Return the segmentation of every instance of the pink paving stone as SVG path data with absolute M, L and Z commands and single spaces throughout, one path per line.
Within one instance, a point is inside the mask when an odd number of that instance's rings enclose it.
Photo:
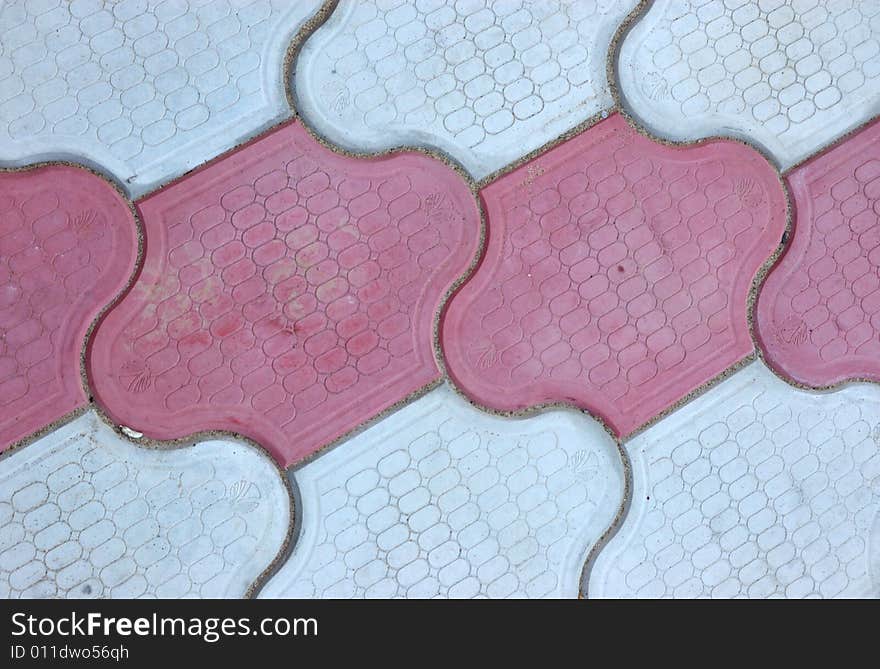
M 477 254 L 480 225 L 478 207 L 465 182 L 442 163 L 413 152 L 377 159 L 354 159 L 334 153 L 314 141 L 298 123 L 290 123 L 137 204 L 146 228 L 146 264 L 134 288 L 98 328 L 89 360 L 97 398 L 115 420 L 155 438 L 173 438 L 208 429 L 227 429 L 246 435 L 265 445 L 284 466 L 305 457 L 441 376 L 433 352 L 433 321 L 447 290 Z
M 771 365 L 795 381 L 812 386 L 828 386 L 854 377 L 880 381 L 880 213 L 880 124 L 875 123 L 836 147 L 795 170 L 788 178 L 796 213 L 791 244 L 762 287 L 758 302 L 756 328 L 759 340 Z
M 84 170 L 65 166 L 46 166 L 37 169 L 0 174 L 0 451 L 88 402 L 80 376 L 80 357 L 87 330 L 98 313 L 122 290 L 132 273 L 137 253 L 136 225 L 129 206 L 110 184 Z
M 488 248 L 478 271 L 451 301 L 443 326 L 442 343 L 451 377 L 476 402 L 498 410 L 518 410 L 548 402 L 572 403 L 600 415 L 618 434 L 626 435 L 754 350 L 747 326 L 747 297 L 754 274 L 777 245 L 785 229 L 786 209 L 783 191 L 775 172 L 759 155 L 737 142 L 715 141 L 682 149 L 658 145 L 632 131 L 621 117 L 615 115 L 486 187 L 481 194 L 488 212 Z

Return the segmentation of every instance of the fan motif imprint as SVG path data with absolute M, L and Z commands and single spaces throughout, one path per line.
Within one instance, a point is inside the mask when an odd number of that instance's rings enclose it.
M 128 391 L 137 394 L 143 393 L 150 389 L 153 380 L 148 366 L 144 361 L 138 360 L 130 360 L 123 364 L 118 376 L 121 383 L 125 385 Z
M 595 480 L 599 472 L 600 464 L 596 455 L 585 450 L 580 450 L 569 456 L 568 468 L 578 478 L 585 482 L 589 482 Z
M 763 190 L 761 186 L 753 180 L 748 178 L 744 178 L 736 181 L 734 188 L 735 192 L 744 206 L 750 208 L 754 208 L 760 205 L 763 201 Z
M 647 98 L 653 101 L 663 100 L 668 97 L 668 86 L 664 78 L 656 72 L 650 72 L 645 77 L 642 83 L 642 89 Z
M 104 216 L 94 210 L 83 210 L 71 218 L 71 225 L 76 235 L 82 239 L 93 240 L 98 238 L 103 235 L 105 227 L 105 221 Z
M 489 341 L 477 345 L 472 349 L 476 355 L 476 364 L 481 369 L 488 369 L 492 367 L 498 362 L 499 356 L 499 351 L 493 342 Z
M 248 513 L 254 510 L 259 506 L 261 499 L 260 491 L 257 485 L 250 481 L 241 479 L 230 486 L 229 491 L 227 496 L 232 504 L 234 509 L 240 513 Z
M 788 315 L 777 328 L 776 336 L 778 341 L 785 344 L 798 346 L 804 344 L 807 340 L 807 327 L 805 322 L 800 318 L 794 315 Z

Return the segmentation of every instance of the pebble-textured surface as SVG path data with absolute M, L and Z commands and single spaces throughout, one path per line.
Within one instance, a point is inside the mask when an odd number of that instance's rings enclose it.
M 435 146 L 451 154 L 478 179 L 545 144 L 563 132 L 613 104 L 606 76 L 606 55 L 613 33 L 622 19 L 636 4 L 635 0 L 546 0 L 542 2 L 471 0 L 448 3 L 437 0 L 400 1 L 343 0 L 330 18 L 304 45 L 297 66 L 294 83 L 300 112 L 328 138 L 351 149 L 372 151 L 402 144 Z
M 762 287 L 758 303 L 756 330 L 769 361 L 782 372 L 799 383 L 815 386 L 826 386 L 851 378 L 868 378 L 880 381 L 880 173 L 880 125 L 874 124 L 830 151 L 796 170 L 788 178 L 797 213 L 792 240 L 783 258 Z
M 0 173 L 0 451 L 88 402 L 80 377 L 80 354 L 90 323 L 130 279 L 137 253 L 136 223 L 127 204 L 109 184 L 84 170 L 63 166 L 46 166 L 27 171 Z
M 487 209 L 489 236 L 487 251 L 477 273 L 451 301 L 443 326 L 442 340 L 450 375 L 465 392 L 482 405 L 511 412 L 546 402 L 570 402 L 600 414 L 619 434 L 626 435 L 754 350 L 746 318 L 747 295 L 757 270 L 778 244 L 786 225 L 784 195 L 776 174 L 760 156 L 743 145 L 723 140 L 688 148 L 671 148 L 653 142 L 632 131 L 618 114 L 485 187 L 481 193 Z
M 880 5 L 858 0 L 757 0 L 681 0 L 654 3 L 623 41 L 618 60 L 621 91 L 629 109 L 659 133 L 671 138 L 686 140 L 717 134 L 741 133 L 768 148 L 783 167 L 790 166 L 880 112 Z
M 854 385 L 833 394 L 813 394 L 795 389 L 777 378 L 757 361 L 626 445 L 633 462 L 634 491 L 631 506 L 622 528 L 600 554 L 592 571 L 588 593 L 600 597 L 880 597 L 880 425 L 880 388 L 871 384 Z
M 294 473 L 302 496 L 302 529 L 291 558 L 260 594 L 270 597 L 576 597 L 585 556 L 612 521 L 622 501 L 624 484 L 621 458 L 610 436 L 594 421 L 572 410 L 557 410 L 526 420 L 505 420 L 477 412 L 445 386 L 440 388 Z
M 135 196 L 216 156 L 260 129 L 288 114 L 282 74 L 286 46 L 301 24 L 317 10 L 321 0 L 191 0 L 187 1 L 125 0 L 109 3 L 98 0 L 12 0 L 1 3 L 0 15 L 0 160 L 31 160 L 68 154 L 87 158 L 110 170 Z
M 353 159 L 332 152 L 314 141 L 298 123 L 291 123 L 138 204 L 146 229 L 146 263 L 132 291 L 98 328 L 89 360 L 96 397 L 116 421 L 155 438 L 173 438 L 208 429 L 225 429 L 245 434 L 267 447 L 284 466 L 297 461 L 440 377 L 433 351 L 433 321 L 447 289 L 467 268 L 477 252 L 480 226 L 478 207 L 466 183 L 441 162 L 413 153 L 378 159 Z
M 238 441 L 206 441 L 169 451 L 149 450 L 135 446 L 114 434 L 92 411 L 3 460 L 0 476 L 0 598 L 29 598 L 242 597 L 280 551 L 288 531 L 291 512 L 288 493 L 278 471 L 265 454 Z

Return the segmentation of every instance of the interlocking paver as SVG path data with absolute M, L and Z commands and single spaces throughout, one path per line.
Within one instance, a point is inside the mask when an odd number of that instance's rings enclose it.
M 776 378 L 761 362 L 756 362 L 625 445 L 633 461 L 633 496 L 628 515 L 619 532 L 598 556 L 589 581 L 588 595 L 602 597 L 877 597 L 880 593 L 880 415 L 880 387 L 859 383 L 832 394 L 814 394 L 796 389 Z
M 80 357 L 87 331 L 93 319 L 125 286 L 133 271 L 138 248 L 134 217 L 128 205 L 111 185 L 84 170 L 58 164 L 25 171 L 0 173 L 0 450 L 87 403 L 80 374 Z
M 270 597 L 577 597 L 582 566 L 590 549 L 612 521 L 621 505 L 624 487 L 622 460 L 613 441 L 598 423 L 572 410 L 559 410 L 515 422 L 478 412 L 443 386 L 296 472 L 302 500 L 302 529 L 291 558 L 260 594 Z
M 96 402 L 128 435 L 164 440 L 215 430 L 247 435 L 292 472 L 301 492 L 300 531 L 289 558 L 261 592 L 268 597 L 528 597 L 593 596 L 879 596 L 880 582 L 880 386 L 860 381 L 822 394 L 803 389 L 880 378 L 880 227 L 874 199 L 880 177 L 880 124 L 870 125 L 826 153 L 804 160 L 871 118 L 880 99 L 880 8 L 855 0 L 686 0 L 650 3 L 625 31 L 614 63 L 621 105 L 651 132 L 640 135 L 617 113 L 605 67 L 612 37 L 637 0 L 553 0 L 542 3 L 416 0 L 342 0 L 286 67 L 289 41 L 322 4 L 319 0 L 9 0 L 0 8 L 0 160 L 7 167 L 67 157 L 113 175 L 139 202 L 145 257 L 134 284 L 85 342 L 89 326 L 130 280 L 139 248 L 131 205 L 103 178 L 60 163 L 0 173 L 0 451 Z M 293 522 L 289 492 L 272 458 L 239 438 L 214 436 L 177 448 L 133 446 L 90 411 L 0 460 L 0 597 L 218 597 L 248 595 L 282 550 Z M 555 140 L 581 122 L 606 118 L 489 184 L 480 193 L 486 216 L 485 255 L 444 311 L 449 292 L 480 254 L 481 216 L 468 179 L 421 151 L 354 159 L 319 144 L 305 126 L 349 151 L 370 153 L 402 145 L 439 148 L 480 180 Z M 626 487 L 626 460 L 598 421 L 571 407 L 515 418 L 549 402 L 584 408 L 623 438 L 679 407 L 627 443 L 634 490 Z M 692 141 L 720 133 L 758 144 L 788 173 L 792 223 L 778 170 L 740 141 Z M 204 167 L 207 162 L 290 115 L 284 84 L 301 115 Z M 754 359 L 753 334 L 764 356 L 688 402 L 733 366 Z M 754 278 L 783 242 L 785 251 L 760 288 Z M 316 453 L 387 411 L 387 417 L 326 453 Z M 680 148 L 653 142 L 650 133 L 691 143 Z M 438 337 L 450 379 L 445 383 L 434 349 Z M 605 533 L 622 512 L 624 523 L 605 548 Z M 507 416 L 484 414 L 456 394 L 453 383 L 471 402 Z
M 112 171 L 135 196 L 208 160 L 288 113 L 282 70 L 287 44 L 302 23 L 320 7 L 321 0 L 191 0 L 185 1 L 129 0 L 107 3 L 96 0 L 10 0 L 0 10 L 0 160 L 27 160 L 64 153 L 85 157 Z
M 471 398 L 490 408 L 513 411 L 548 402 L 569 402 L 596 412 L 624 436 L 754 351 L 747 323 L 747 298 L 755 272 L 778 246 L 787 222 L 783 189 L 773 169 L 756 153 L 737 142 L 717 141 L 683 149 L 656 144 L 631 130 L 617 114 L 484 188 L 481 194 L 488 211 L 489 245 L 479 270 L 451 301 L 443 326 L 442 341 L 451 376 Z
M 756 328 L 769 362 L 798 383 L 825 387 L 852 378 L 880 380 L 880 218 L 880 125 L 874 124 L 833 149 L 794 171 L 788 178 L 796 209 L 794 235 L 784 256 L 763 285 L 758 302 Z
M 613 33 L 624 16 L 636 5 L 635 0 L 546 0 L 540 3 L 494 2 L 489 0 L 393 2 L 343 0 L 332 16 L 304 45 L 297 64 L 294 83 L 299 109 L 324 135 L 348 148 L 373 151 L 401 144 L 429 144 L 447 151 L 479 179 L 524 155 L 612 104 L 606 73 L 606 55 Z
M 265 445 L 285 466 L 304 457 L 440 377 L 432 346 L 434 317 L 446 292 L 472 261 L 478 248 L 480 221 L 476 201 L 463 179 L 440 162 L 413 152 L 379 159 L 354 159 L 334 153 L 314 141 L 299 123 L 291 123 L 138 204 L 146 229 L 146 264 L 133 289 L 97 330 L 89 362 L 97 398 L 116 421 L 156 438 L 175 438 L 203 429 L 225 429 L 242 433 Z
M 278 470 L 266 455 L 243 442 L 211 440 L 172 450 L 146 450 L 123 440 L 98 419 L 92 411 L 4 459 L 0 479 L 0 598 L 242 597 L 280 551 L 288 533 L 291 512 L 288 493 Z
M 660 133 L 676 139 L 691 139 L 736 130 L 767 146 L 784 168 L 796 163 L 874 115 L 880 99 L 880 6 L 856 0 L 801 0 L 797 2 L 733 0 L 686 0 L 653 3 L 645 16 L 636 23 L 620 47 L 619 66 L 620 87 L 630 109 Z

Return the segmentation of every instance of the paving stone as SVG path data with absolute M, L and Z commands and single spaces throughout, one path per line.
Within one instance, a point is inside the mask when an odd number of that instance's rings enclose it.
M 813 386 L 827 386 L 852 378 L 880 380 L 880 223 L 877 212 L 880 207 L 880 125 L 874 124 L 835 148 L 794 171 L 788 178 L 796 212 L 793 236 L 784 256 L 762 287 L 758 303 L 756 330 L 771 364 L 796 382 Z
M 294 84 L 300 112 L 328 138 L 351 149 L 373 151 L 401 144 L 437 146 L 458 160 L 478 179 L 534 150 L 613 103 L 606 79 L 606 55 L 613 33 L 626 14 L 637 4 L 634 0 L 555 0 L 533 3 L 474 0 L 452 3 L 429 0 L 388 2 L 343 0 L 328 21 L 305 42 L 297 64 Z
M 806 0 L 792 3 L 738 0 L 683 0 L 674 2 L 654 3 L 621 44 L 619 63 L 620 86 L 628 107 L 658 132 L 672 138 L 685 140 L 717 134 L 740 133 L 764 145 L 784 168 L 798 162 L 876 114 L 880 100 L 880 6 L 855 0 Z
M 778 379 L 761 362 L 756 362 L 625 445 L 633 463 L 634 488 L 631 506 L 622 528 L 600 554 L 592 570 L 587 595 L 601 597 L 878 597 L 880 588 L 880 388 L 871 384 L 855 384 L 835 393 L 817 394 L 798 390 Z
M 96 396 L 116 422 L 159 439 L 180 437 L 202 429 L 225 429 L 245 434 L 267 447 L 284 466 L 303 458 L 440 377 L 433 350 L 433 321 L 448 288 L 466 269 L 477 252 L 480 224 L 476 201 L 464 181 L 443 163 L 413 152 L 379 159 L 354 159 L 328 151 L 295 122 L 259 139 L 231 156 L 139 202 L 146 230 L 146 260 L 135 287 L 98 328 L 89 360 Z
M 93 319 L 123 289 L 132 274 L 137 253 L 136 225 L 130 208 L 110 184 L 80 168 L 53 165 L 27 171 L 0 173 L 0 450 L 88 403 L 80 375 L 80 358 L 86 333 Z
M 265 454 L 243 442 L 214 439 L 170 450 L 145 450 L 119 437 L 90 411 L 0 462 L 0 593 L 5 598 L 242 597 L 277 555 L 287 535 L 291 512 L 288 493 L 277 469 Z
M 443 324 L 442 341 L 450 375 L 467 394 L 482 405 L 512 412 L 547 402 L 568 402 L 600 414 L 617 433 L 625 436 L 753 351 L 747 323 L 747 299 L 754 275 L 779 242 L 786 225 L 785 197 L 775 172 L 759 155 L 739 143 L 720 141 L 680 149 L 654 143 L 631 130 L 617 114 L 482 189 L 489 227 L 488 248 L 479 269 L 451 302 Z
M 11 0 L 0 6 L 0 32 L 5 36 L 0 48 L 0 160 L 21 162 L 67 154 L 91 160 L 112 172 L 135 196 L 212 158 L 289 113 L 283 86 L 283 61 L 289 41 L 304 22 L 320 7 L 321 0 L 190 0 L 182 2 L 133 0 L 105 3 L 94 0 L 52 0 L 37 3 L 26 0 Z
M 598 423 L 572 410 L 556 410 L 525 420 L 501 419 L 476 411 L 444 385 L 294 473 L 301 492 L 302 530 L 288 563 L 266 584 L 262 597 L 576 597 L 585 556 L 614 518 L 621 503 L 624 485 L 622 462 L 614 442 Z
M 880 353 L 880 232 L 874 198 L 880 125 L 870 125 L 825 153 L 813 155 L 874 116 L 880 97 L 880 8 L 854 0 L 682 0 L 651 3 L 624 37 L 616 64 L 624 106 L 651 132 L 676 141 L 730 134 L 758 144 L 783 170 L 814 155 L 787 175 L 794 221 L 787 249 L 760 289 L 753 327 L 765 362 L 751 363 L 627 442 L 634 487 L 623 524 L 580 581 L 585 561 L 622 506 L 625 470 L 614 441 L 597 421 L 573 408 L 547 409 L 528 418 L 486 415 L 444 384 L 406 405 L 408 397 L 443 379 L 433 346 L 438 335 L 451 381 L 476 404 L 502 412 L 528 411 L 547 402 L 574 405 L 603 420 L 615 434 L 626 438 L 755 351 L 747 319 L 754 277 L 786 231 L 786 202 L 776 169 L 742 143 L 719 140 L 678 148 L 651 142 L 613 113 L 605 62 L 612 35 L 637 1 L 343 0 L 304 45 L 287 83 L 282 62 L 292 37 L 322 2 L 276 0 L 10 0 L 0 9 L 0 165 L 67 157 L 111 172 L 134 198 L 143 221 L 145 262 L 132 289 L 99 326 L 85 356 L 91 387 L 84 390 L 80 370 L 86 331 L 133 274 L 138 244 L 130 205 L 106 181 L 79 168 L 56 165 L 0 174 L 0 451 L 95 400 L 117 424 L 160 440 L 216 429 L 247 435 L 293 472 L 301 494 L 301 532 L 288 560 L 261 592 L 265 597 L 574 597 L 585 584 L 590 597 L 880 597 L 880 385 Z M 0 597 L 241 597 L 277 557 L 292 521 L 289 494 L 271 457 L 241 440 L 219 437 L 172 449 L 139 448 L 89 412 L 0 460 Z M 508 165 L 604 110 L 606 119 L 492 183 L 480 192 L 487 220 L 485 256 L 443 313 L 445 297 L 479 252 L 480 211 L 466 180 L 440 162 L 415 152 L 357 160 L 319 145 L 302 124 L 351 152 L 374 152 L 401 145 L 434 147 L 460 162 L 477 180 Z M 289 116 L 285 82 L 302 115 L 206 167 L 202 165 Z M 400 403 L 406 404 L 324 454 L 318 451 Z M 848 383 L 832 393 L 799 390 Z

